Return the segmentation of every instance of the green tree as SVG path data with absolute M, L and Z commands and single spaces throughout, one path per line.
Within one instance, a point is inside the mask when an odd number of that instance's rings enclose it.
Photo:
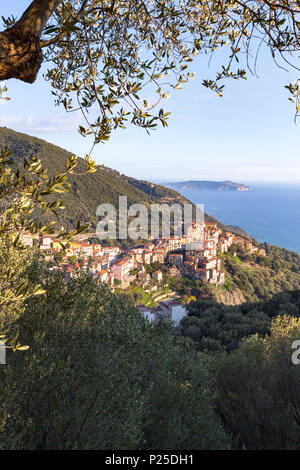
M 70 191 L 70 185 L 68 181 L 68 175 L 74 173 L 78 162 L 78 157 L 71 157 L 67 160 L 65 172 L 50 177 L 37 157 L 33 157 L 30 162 L 25 159 L 18 166 L 14 161 L 12 152 L 7 149 L 0 149 L 0 201 L 2 208 L 0 215 L 0 244 L 1 248 L 0 287 L 0 332 L 1 336 L 7 333 L 14 322 L 23 310 L 24 302 L 32 296 L 43 294 L 44 290 L 40 283 L 32 283 L 30 279 L 30 266 L 37 255 L 34 251 L 26 248 L 22 243 L 21 235 L 23 231 L 28 231 L 37 236 L 54 232 L 52 228 L 54 222 L 43 226 L 36 218 L 35 212 L 38 208 L 41 212 L 49 211 L 56 216 L 58 211 L 63 209 L 63 204 L 61 200 L 52 201 L 48 200 L 49 195 Z M 76 234 L 82 231 L 86 228 L 78 222 L 77 229 L 71 232 L 63 231 L 57 235 L 62 244 Z M 93 172 L 95 168 L 94 162 L 86 158 L 86 172 Z M 10 347 L 20 347 L 19 343 L 13 343 Z
M 25 313 L 18 321 L 22 335 L 22 340 L 31 345 L 29 351 L 8 354 L 7 366 L 0 369 L 0 449 L 11 449 L 202 449 L 226 448 L 228 439 L 215 413 L 209 372 L 206 360 L 177 345 L 168 327 L 158 328 L 149 324 L 134 307 L 132 302 L 126 295 L 114 296 L 107 287 L 100 288 L 88 274 L 83 274 L 67 283 L 60 274 L 50 277 L 44 284 L 46 295 L 28 299 Z
M 300 339 L 300 319 L 282 315 L 273 319 L 270 336 L 261 339 L 256 335 L 251 337 L 244 342 L 240 348 L 229 355 L 221 355 L 216 361 L 215 378 L 216 382 L 218 411 L 228 431 L 233 437 L 234 445 L 239 448 L 263 450 L 261 449 L 285 450 L 300 449 L 300 416 L 299 411 L 300 367 L 292 363 L 293 341 Z
M 168 114 L 161 109 L 154 115 L 153 110 L 161 101 L 168 97 L 169 89 L 178 89 L 193 76 L 188 67 L 197 54 L 206 55 L 226 46 L 227 56 L 215 78 L 204 80 L 203 84 L 222 95 L 224 78 L 245 78 L 246 71 L 239 66 L 239 58 L 246 54 L 248 69 L 255 72 L 256 54 L 252 54 L 253 48 L 258 54 L 262 46 L 268 47 L 276 63 L 279 56 L 291 64 L 294 52 L 299 50 L 299 6 L 297 2 L 260 0 L 246 1 L 224 0 L 220 1 L 192 0 L 177 1 L 173 0 L 130 0 L 126 2 L 115 0 L 33 0 L 18 21 L 12 16 L 4 20 L 5 30 L 0 33 L 0 80 L 15 78 L 33 83 L 44 60 L 50 61 L 50 67 L 46 76 L 54 90 L 58 104 L 62 104 L 68 112 L 81 108 L 87 125 L 78 127 L 82 135 L 94 134 L 94 143 L 108 140 L 113 129 L 125 127 L 127 121 L 150 130 L 159 123 L 166 127 Z M 298 96 L 299 83 L 288 86 L 299 111 Z M 93 123 L 88 121 L 88 113 L 95 105 L 98 115 Z M 151 90 L 157 98 L 149 103 L 146 97 Z M 149 90 L 143 95 L 144 86 Z

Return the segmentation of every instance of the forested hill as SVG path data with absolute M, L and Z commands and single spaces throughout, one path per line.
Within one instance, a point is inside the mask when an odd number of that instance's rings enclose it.
M 191 202 L 175 190 L 129 177 L 103 165 L 98 165 L 97 172 L 83 176 L 69 176 L 73 187 L 73 193 L 66 193 L 58 198 L 64 200 L 65 209 L 59 223 L 69 228 L 75 227 L 77 221 L 96 224 L 96 207 L 103 203 L 110 203 L 118 207 L 119 195 L 126 195 L 128 199 L 128 204 L 142 203 L 148 206 L 152 203 L 175 203 L 186 204 Z M 19 159 L 26 158 L 30 160 L 33 156 L 38 156 L 50 175 L 64 171 L 66 162 L 71 153 L 59 147 L 38 138 L 0 126 L 0 145 L 13 150 L 14 158 Z M 85 168 L 84 160 L 80 159 L 77 172 L 83 172 Z M 244 236 L 248 235 L 237 227 L 227 227 Z M 217 221 L 213 217 L 206 215 L 206 221 Z M 49 218 L 53 219 L 53 215 L 49 214 Z M 42 221 L 48 221 L 44 217 Z M 222 227 L 226 227 L 218 223 Z
M 233 245 L 228 252 L 222 255 L 223 267 L 225 271 L 226 283 L 221 286 L 205 286 L 197 290 L 197 286 L 193 285 L 185 288 L 185 294 L 195 296 L 188 306 L 189 314 L 182 322 L 182 333 L 196 342 L 197 349 L 204 350 L 217 350 L 225 347 L 229 350 L 237 348 L 243 338 L 256 333 L 263 335 L 269 332 L 272 318 L 278 315 L 290 315 L 300 318 L 300 255 L 287 250 L 265 244 L 267 256 L 253 254 L 242 248 Z M 203 295 L 205 289 L 208 295 Z

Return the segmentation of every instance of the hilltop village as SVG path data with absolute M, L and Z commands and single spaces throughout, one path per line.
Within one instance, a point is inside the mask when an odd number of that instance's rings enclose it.
M 89 269 L 98 282 L 106 284 L 113 290 L 119 289 L 124 290 L 132 286 L 138 286 L 147 292 L 159 290 L 159 285 L 164 284 L 164 275 L 175 277 L 183 277 L 209 284 L 220 285 L 225 284 L 225 273 L 222 269 L 222 253 L 226 253 L 233 244 L 242 246 L 250 252 L 265 255 L 265 250 L 254 245 L 251 240 L 242 238 L 228 231 L 224 232 L 214 223 L 206 223 L 201 225 L 193 224 L 187 231 L 187 235 L 180 237 L 160 238 L 156 240 L 150 240 L 141 246 L 128 249 L 123 249 L 117 246 L 104 246 L 98 242 L 93 242 L 94 238 L 88 233 L 77 236 L 76 241 L 68 242 L 64 250 L 60 241 L 54 237 L 47 235 L 36 237 L 30 233 L 21 233 L 21 241 L 28 246 L 38 246 L 46 259 L 50 260 L 60 255 L 60 260 L 49 270 L 61 270 L 65 275 L 66 279 L 70 279 L 81 269 Z M 141 312 L 149 319 L 158 319 L 160 315 L 166 316 L 171 319 L 177 324 L 185 313 L 185 307 L 173 300 L 176 293 L 170 291 L 168 295 L 157 295 L 157 301 L 164 299 L 154 308 L 150 309 L 144 305 L 140 305 Z M 148 267 L 152 265 L 158 267 L 150 273 Z M 173 297 L 166 301 L 164 297 Z

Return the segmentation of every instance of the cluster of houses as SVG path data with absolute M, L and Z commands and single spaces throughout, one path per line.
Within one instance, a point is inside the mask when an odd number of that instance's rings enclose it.
M 218 227 L 216 223 L 206 223 L 203 230 L 203 235 L 202 239 L 195 242 L 186 243 L 183 249 L 168 254 L 168 263 L 174 266 L 170 273 L 173 275 L 182 275 L 197 280 L 218 285 L 225 283 L 225 274 L 222 268 L 222 261 L 218 254 L 227 252 L 230 247 L 234 244 L 243 247 L 252 254 L 256 252 L 261 255 L 265 255 L 265 250 L 256 246 L 249 240 L 235 235 L 228 231 L 224 232 Z
M 106 283 L 114 290 L 116 286 L 124 290 L 133 283 L 151 291 L 164 281 L 163 272 L 159 268 L 150 275 L 146 270 L 144 266 L 156 263 L 167 266 L 165 270 L 169 276 L 178 277 L 183 276 L 204 282 L 219 285 L 225 283 L 225 274 L 222 268 L 222 260 L 220 254 L 226 253 L 233 244 L 240 246 L 251 252 L 266 256 L 265 250 L 256 246 L 249 240 L 221 230 L 216 223 L 206 223 L 199 226 L 193 225 L 187 231 L 186 235 L 181 237 L 172 236 L 149 241 L 142 246 L 125 250 L 115 246 L 111 247 L 90 241 L 90 234 L 82 234 L 76 238 L 76 241 L 68 242 L 64 247 L 64 252 L 60 240 L 48 235 L 35 236 L 28 232 L 21 233 L 21 239 L 24 244 L 30 246 L 37 246 L 50 259 L 57 253 L 63 253 L 59 263 L 51 269 L 59 269 L 64 272 L 67 279 L 75 275 L 78 270 L 88 267 L 99 283 Z M 171 299 L 158 302 L 157 307 L 151 308 L 143 305 L 139 307 L 141 313 L 149 322 L 159 324 L 164 320 L 172 321 L 174 325 L 178 326 L 181 320 L 187 313 L 184 305 Z
M 200 226 L 195 224 L 188 228 L 186 235 L 179 237 L 172 236 L 150 241 L 143 245 L 126 250 L 116 247 L 103 246 L 99 243 L 94 243 L 89 241 L 90 234 L 81 235 L 77 240 L 67 243 L 63 255 L 63 260 L 56 269 L 60 269 L 65 272 L 67 276 L 71 276 L 84 266 L 88 266 L 99 282 L 106 283 L 112 287 L 117 286 L 124 289 L 134 282 L 144 287 L 150 284 L 151 278 L 145 269 L 145 265 L 156 263 L 167 266 L 169 276 L 183 276 L 209 283 L 219 285 L 225 283 L 225 274 L 222 268 L 222 261 L 219 253 L 225 253 L 234 244 L 242 246 L 252 253 L 257 252 L 265 256 L 264 250 L 253 245 L 251 241 L 235 235 L 230 232 L 224 232 L 214 223 L 205 223 Z M 62 250 L 62 245 L 60 241 L 48 235 L 34 236 L 29 233 L 22 233 L 21 238 L 24 244 L 32 246 L 36 243 L 45 255 L 52 255 Z M 163 282 L 163 272 L 159 269 L 152 274 L 152 279 L 158 283 Z

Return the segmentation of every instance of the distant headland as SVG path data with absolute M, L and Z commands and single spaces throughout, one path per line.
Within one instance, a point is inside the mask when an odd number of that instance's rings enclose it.
M 248 191 L 252 188 L 243 184 L 233 182 L 228 180 L 219 182 L 215 181 L 208 181 L 192 180 L 190 181 L 176 182 L 168 183 L 164 183 L 165 186 L 179 191 L 189 189 L 205 190 L 228 191 Z

